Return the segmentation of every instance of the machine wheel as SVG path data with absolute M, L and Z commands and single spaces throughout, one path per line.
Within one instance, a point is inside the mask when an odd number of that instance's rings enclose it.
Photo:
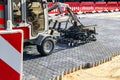
M 43 41 L 41 45 L 37 45 L 37 49 L 39 53 L 41 53 L 42 56 L 46 56 L 51 54 L 53 51 L 55 47 L 55 46 L 54 42 L 52 38 L 47 38 L 44 40 Z

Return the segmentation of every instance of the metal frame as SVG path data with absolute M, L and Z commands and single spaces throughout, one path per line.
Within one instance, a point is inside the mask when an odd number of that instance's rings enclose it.
M 12 30 L 12 25 L 13 27 L 12 20 L 12 0 L 7 0 L 8 5 L 7 10 L 8 11 L 7 18 L 7 25 L 6 30 Z
M 47 16 L 48 12 L 47 1 L 45 0 L 40 1 L 43 2 L 41 4 L 43 5 L 43 9 L 44 13 L 43 11 L 44 17 L 45 22 L 44 20 L 45 28 L 42 32 L 38 33 L 34 38 L 31 34 L 32 29 L 31 31 L 31 29 L 32 25 L 28 23 L 27 22 L 27 18 L 26 20 L 27 17 L 26 12 L 27 14 L 26 7 L 26 0 L 21 0 L 21 10 L 22 18 L 22 22 L 18 25 L 21 26 L 27 26 L 28 27 L 30 31 L 29 32 L 29 37 L 30 39 L 34 39 L 38 37 L 38 36 L 42 34 L 43 35 L 48 32 L 48 23 L 47 25 L 48 21 L 48 14 Z M 6 20 L 7 18 L 7 28 L 5 29 L 9 30 L 12 29 L 13 25 L 13 21 L 12 23 L 13 17 L 12 18 L 13 14 L 12 9 L 12 4 L 13 0 L 7 0 L 7 4 L 8 2 L 7 7 L 7 11 L 8 11 L 6 16 L 7 16 Z
M 27 23 L 26 16 L 27 11 L 26 10 L 26 0 L 21 0 L 21 5 L 22 11 L 21 9 L 22 13 L 21 11 L 22 17 L 22 22 Z
M 48 12 L 47 1 L 46 0 L 42 0 L 43 7 L 44 9 L 44 14 L 43 12 L 44 16 L 45 19 L 43 20 L 45 20 L 45 32 L 48 31 L 48 24 L 47 25 L 46 23 L 48 23 L 48 19 L 48 15 L 45 15 L 49 13 Z

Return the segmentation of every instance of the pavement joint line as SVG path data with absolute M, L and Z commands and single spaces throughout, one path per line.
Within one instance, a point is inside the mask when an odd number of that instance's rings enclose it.
M 98 18 L 93 17 L 91 18 L 87 18 L 89 19 L 84 18 L 85 22 L 88 23 L 87 21 L 94 22 L 94 21 L 104 27 L 98 27 L 97 31 L 99 32 L 99 35 L 96 36 L 98 40 L 95 42 L 93 42 L 83 45 L 73 48 L 63 47 L 67 49 L 65 49 L 61 51 L 56 52 L 53 54 L 49 56 L 41 58 L 37 58 L 37 59 L 33 57 L 29 56 L 27 57 L 26 55 L 27 60 L 24 61 L 24 76 L 27 77 L 26 75 L 31 75 L 27 78 L 24 78 L 24 80 L 26 79 L 28 80 L 31 78 L 32 80 L 35 76 L 35 79 L 39 80 L 43 80 L 54 79 L 60 80 L 62 76 L 67 74 L 70 73 L 77 71 L 81 69 L 84 69 L 88 67 L 94 67 L 98 65 L 102 64 L 111 60 L 115 56 L 120 55 L 120 46 L 118 43 L 118 39 L 119 41 L 120 37 L 119 35 L 117 35 L 116 34 L 117 31 L 117 34 L 119 33 L 119 27 L 115 27 L 116 23 L 119 25 L 118 22 L 119 19 L 114 18 L 115 22 L 111 20 L 111 17 L 109 20 L 109 17 L 105 17 L 105 20 L 102 20 L 104 19 L 100 17 Z M 106 22 L 106 20 L 108 25 L 103 26 Z M 116 35 L 115 40 L 113 37 Z M 31 52 L 30 54 L 32 54 L 32 51 Z M 112 45 L 113 43 L 114 45 L 114 46 Z M 55 72 L 53 71 L 54 69 L 55 71 Z M 41 77 L 38 76 L 41 75 Z M 98 23 L 97 21 L 98 19 Z M 114 29 L 115 31 L 113 31 Z M 117 40 L 116 39 L 117 36 Z M 115 43 L 116 41 L 117 43 Z M 30 49 L 32 50 L 32 48 Z M 108 36 L 109 35 L 111 36 Z M 34 53 L 34 50 L 33 51 Z M 67 57 L 64 57 L 65 56 Z
M 113 58 L 111 57 L 104 59 L 95 63 L 95 66 L 92 67 L 94 67 L 99 66 L 97 65 L 104 64 L 106 62 L 107 62 Z M 71 69 L 74 71 L 69 71 L 69 69 L 67 70 L 67 74 L 63 74 L 65 75 L 78 71 L 80 69 L 75 70 L 77 69 L 75 67 Z M 62 76 L 61 78 L 62 73 L 61 75 L 57 76 L 57 79 L 54 80 L 62 80 Z M 84 68 L 83 67 L 83 69 L 84 69 Z
M 58 73 L 57 71 L 48 67 L 41 64 L 40 65 L 47 68 L 48 69 Z

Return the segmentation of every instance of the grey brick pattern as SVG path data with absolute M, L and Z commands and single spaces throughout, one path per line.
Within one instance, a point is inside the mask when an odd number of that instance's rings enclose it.
M 97 39 L 97 41 L 96 42 L 92 42 L 82 45 L 80 45 L 76 47 L 67 47 L 66 45 L 58 44 L 57 45 L 55 50 L 54 53 L 48 56 L 44 57 L 39 56 L 39 55 L 35 48 L 37 47 L 33 46 L 29 46 L 24 49 L 24 55 L 23 74 L 23 80 L 60 80 L 62 77 L 62 75 L 67 74 L 82 68 L 96 66 L 107 61 L 111 60 L 112 57 L 118 55 L 120 52 L 120 18 L 102 17 L 98 17 L 94 16 L 96 17 L 88 17 L 90 18 L 84 17 L 86 18 L 81 18 L 81 21 L 82 23 L 87 25 L 92 24 L 96 24 L 99 26 L 97 27 L 96 27 L 98 35 L 96 35 Z

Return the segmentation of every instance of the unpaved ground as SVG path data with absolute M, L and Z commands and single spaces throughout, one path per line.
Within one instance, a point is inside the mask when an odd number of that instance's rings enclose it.
M 120 55 L 118 56 L 113 58 L 112 61 L 110 61 L 106 63 L 99 65 L 99 66 L 87 69 L 80 70 L 76 72 L 69 74 L 65 76 L 64 76 L 62 80 L 120 80 Z

